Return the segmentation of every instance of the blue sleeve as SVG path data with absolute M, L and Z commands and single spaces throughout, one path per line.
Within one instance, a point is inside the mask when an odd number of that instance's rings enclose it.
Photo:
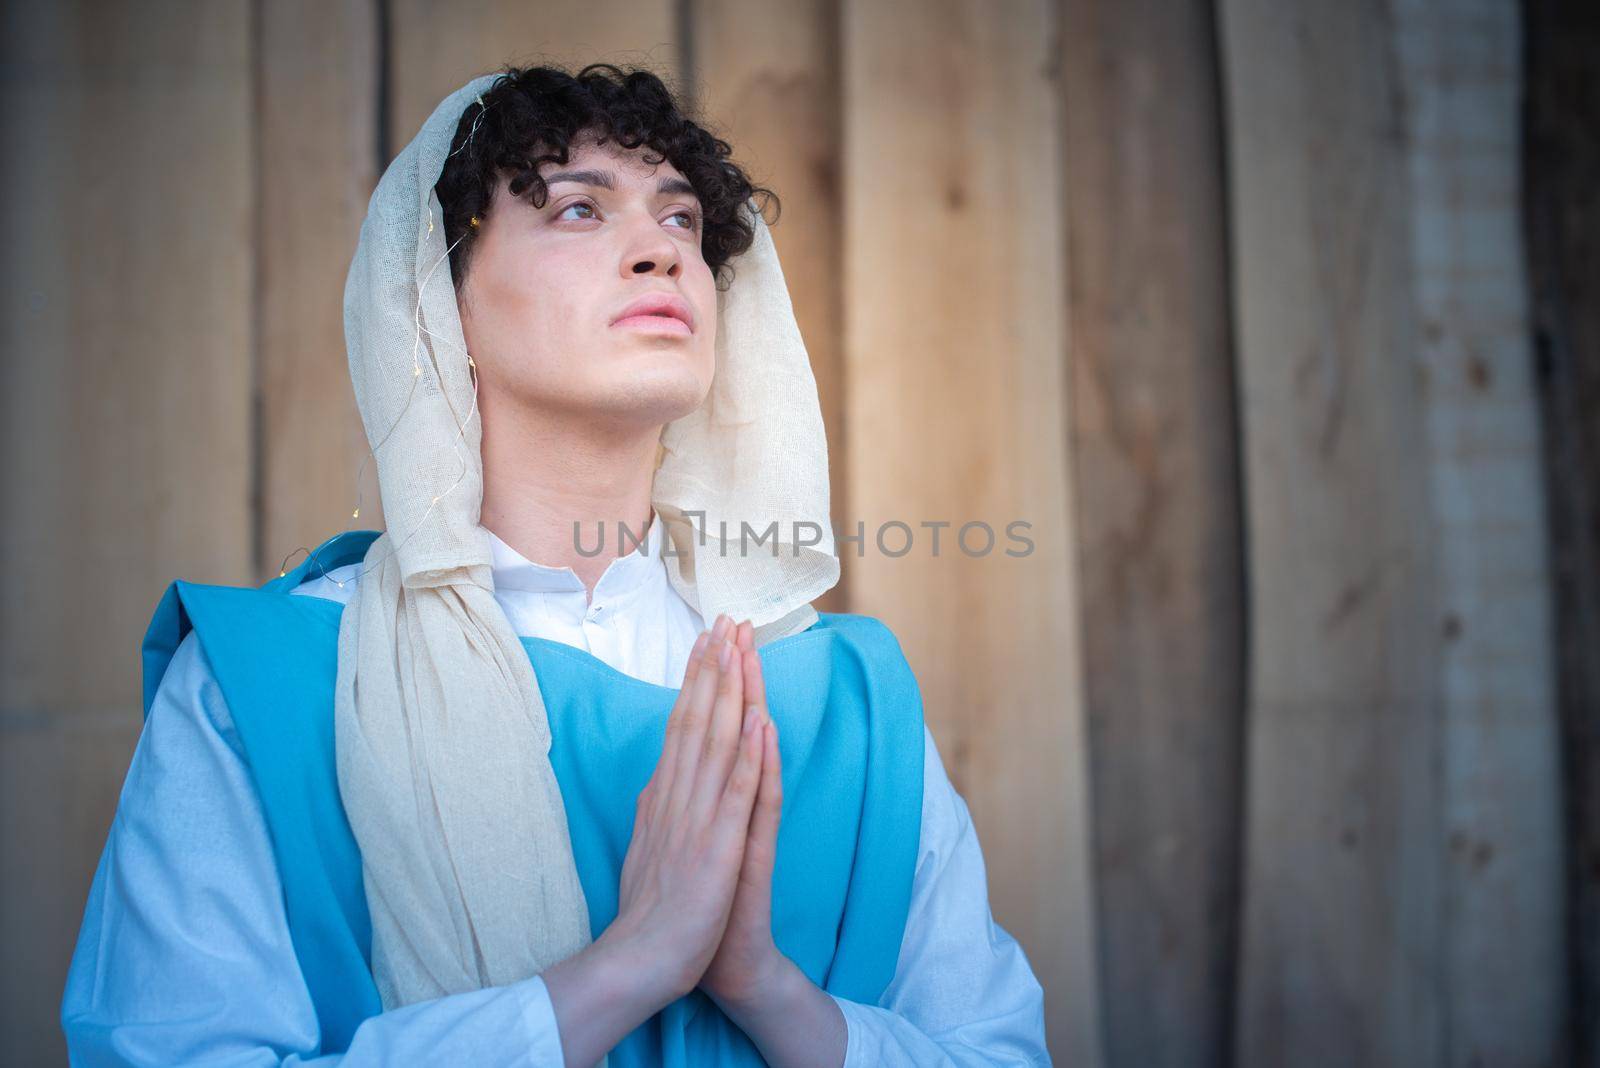
M 194 632 L 181 642 L 154 698 L 132 760 L 93 880 L 61 1007 L 61 1021 L 73 1066 L 166 1066 L 204 1061 L 207 1065 L 368 1065 L 440 1063 L 551 1068 L 564 1064 L 554 1011 L 541 977 L 409 1005 L 365 1020 L 345 1053 L 316 1057 L 321 1041 L 317 1018 L 290 939 L 281 882 L 263 813 L 229 712 Z
M 895 975 L 875 1006 L 834 997 L 845 1019 L 848 1035 L 843 1068 L 923 1068 L 927 1066 L 1049 1066 L 1050 1061 L 1045 1042 L 1042 990 L 1019 943 L 994 921 L 988 901 L 985 864 L 967 806 L 949 780 L 926 723 L 922 828 L 909 914 Z

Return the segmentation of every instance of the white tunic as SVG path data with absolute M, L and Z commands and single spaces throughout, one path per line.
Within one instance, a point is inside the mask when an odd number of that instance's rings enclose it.
M 360 1025 L 347 1052 L 318 1059 L 319 1024 L 290 939 L 282 889 L 267 826 L 236 729 L 195 634 L 182 640 L 154 697 L 93 882 L 62 1003 L 61 1019 L 74 1065 L 274 1064 L 371 1065 L 448 1063 L 555 1068 L 564 1064 L 556 1018 L 542 977 L 417 1003 L 370 1018 Z M 875 1006 L 835 997 L 847 1023 L 846 1066 L 1047 1065 L 1041 988 L 1019 944 L 992 919 L 984 863 L 966 804 L 949 781 L 930 732 L 925 728 L 923 814 L 911 902 L 895 975 Z M 532 563 L 492 534 L 495 593 L 518 635 L 553 639 L 587 651 L 621 672 L 664 686 L 680 686 L 688 654 L 704 622 L 667 582 L 660 520 L 654 517 L 643 550 L 614 558 L 595 585 L 592 600 L 574 571 Z M 292 593 L 348 601 L 359 563 L 302 584 Z

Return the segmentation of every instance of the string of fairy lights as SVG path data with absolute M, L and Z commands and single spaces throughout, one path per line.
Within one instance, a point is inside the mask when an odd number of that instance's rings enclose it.
M 461 472 L 449 487 L 431 499 L 429 506 L 408 533 L 398 542 L 391 541 L 390 551 L 369 564 L 352 579 L 334 581 L 341 590 L 350 581 L 358 581 L 400 550 L 424 525 L 441 500 L 451 493 L 466 479 L 472 457 L 461 452 L 468 426 L 478 414 L 478 379 L 476 363 L 469 352 L 449 339 L 436 334 L 422 323 L 421 312 L 423 294 L 437 269 L 448 260 L 455 247 L 468 235 L 464 231 L 430 266 L 418 287 L 413 312 L 412 381 L 400 413 L 381 439 L 366 451 L 356 474 L 357 498 L 351 518 L 359 518 L 364 498 L 362 480 L 368 461 L 376 462 L 376 455 L 397 429 L 412 404 L 418 381 L 424 372 L 419 353 L 424 333 L 430 341 L 430 355 L 436 351 L 433 346 L 440 344 L 457 351 L 465 358 L 472 387 L 472 402 L 465 419 L 456 419 L 458 434 L 450 445 L 462 461 Z M 304 552 L 319 569 L 319 576 L 327 574 L 315 550 L 302 546 L 291 551 L 280 564 L 279 578 L 287 576 L 289 562 L 298 552 Z M 460 146 L 447 155 L 446 160 L 467 148 L 477 131 L 487 109 L 480 93 L 476 98 L 479 109 L 467 136 Z M 427 230 L 423 238 L 433 234 L 435 227 L 431 190 L 427 208 Z M 472 215 L 470 225 L 474 230 L 481 225 L 480 217 Z

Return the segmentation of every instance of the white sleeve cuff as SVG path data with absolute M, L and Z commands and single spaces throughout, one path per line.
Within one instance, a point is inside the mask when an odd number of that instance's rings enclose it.
M 565 1060 L 557 1019 L 547 986 L 541 976 L 535 975 L 517 985 L 522 1001 L 521 1020 L 527 1057 L 525 1062 L 528 1068 L 564 1068 Z
M 858 1015 L 862 1007 L 856 1002 L 828 993 L 838 1006 L 844 1018 L 846 1026 L 846 1046 L 841 1068 L 860 1068 L 863 1064 L 861 1033 L 862 1023 Z

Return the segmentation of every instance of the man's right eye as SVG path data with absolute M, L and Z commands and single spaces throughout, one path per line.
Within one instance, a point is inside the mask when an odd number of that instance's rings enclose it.
M 586 201 L 576 201 L 563 207 L 557 216 L 558 220 L 566 216 L 567 212 L 575 208 L 584 208 L 592 211 L 596 210 L 593 204 Z

